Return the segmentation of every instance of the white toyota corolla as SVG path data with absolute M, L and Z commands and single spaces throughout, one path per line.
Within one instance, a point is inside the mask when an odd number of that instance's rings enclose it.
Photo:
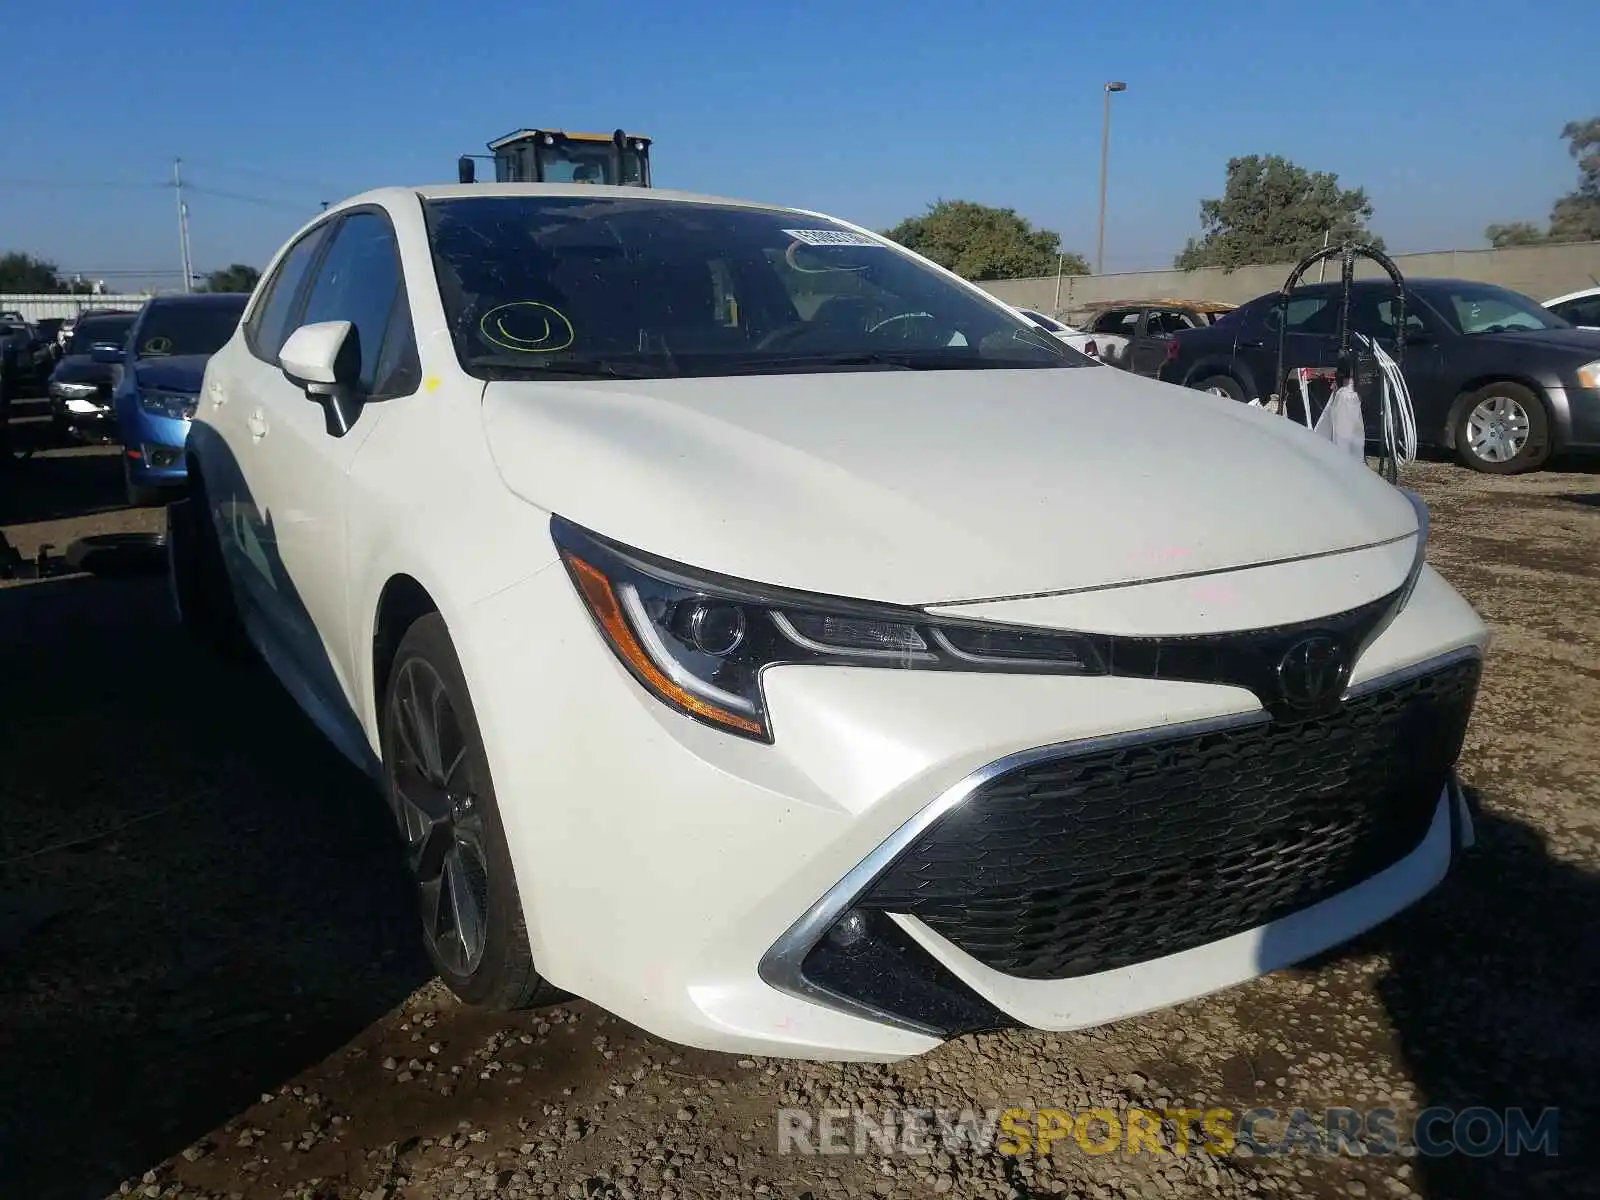
M 1441 881 L 1472 822 L 1453 773 L 1476 692 L 1486 626 L 1425 561 L 1426 508 L 1299 426 L 1259 410 L 1092 364 L 959 278 L 866 230 L 814 213 L 662 191 L 533 184 L 374 190 L 317 215 L 271 262 L 234 339 L 211 360 L 188 442 L 189 498 L 168 510 L 172 580 L 183 622 L 217 651 L 261 656 L 329 739 L 381 781 L 406 843 L 431 957 L 462 1001 L 504 1009 L 571 991 L 669 1040 L 745 1053 L 879 1059 L 915 1055 L 958 1033 L 1013 1024 L 1058 1030 L 1095 1025 L 1216 990 L 1323 951 L 1403 909 Z

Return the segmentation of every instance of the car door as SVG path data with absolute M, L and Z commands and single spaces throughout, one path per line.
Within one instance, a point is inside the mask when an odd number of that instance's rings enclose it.
M 1132 350 L 1131 369 L 1134 373 L 1155 378 L 1167 359 L 1168 349 L 1173 337 L 1182 330 L 1196 328 L 1196 323 L 1180 310 L 1171 308 L 1150 308 L 1145 311 L 1141 328 Z
M 273 531 L 264 516 L 276 503 L 265 491 L 260 440 L 254 436 L 252 415 L 263 400 L 263 389 L 275 392 L 281 375 L 277 366 L 278 352 L 296 325 L 307 286 L 334 222 L 330 219 L 310 228 L 279 258 L 242 324 L 242 354 L 237 343 L 212 358 L 207 370 L 200 420 L 191 431 L 190 444 L 203 464 L 205 490 L 236 597 L 263 636 L 274 637 L 285 620 L 278 598 L 280 585 Z
M 1138 332 L 1142 308 L 1137 306 L 1108 309 L 1094 320 L 1091 331 L 1097 355 L 1105 364 L 1127 369 L 1130 364 L 1129 354 L 1134 340 Z
M 1251 351 L 1260 368 L 1258 378 L 1272 383 L 1272 389 L 1284 397 L 1284 414 L 1303 424 L 1306 419 L 1300 386 L 1293 377 L 1297 368 L 1324 370 L 1336 367 L 1339 309 L 1338 296 L 1334 288 L 1318 285 L 1311 288 L 1296 289 L 1286 302 L 1269 307 L 1264 324 L 1264 343 Z M 1327 387 L 1312 388 L 1312 419 L 1319 415 L 1322 403 L 1327 399 Z M 1282 375 L 1279 371 L 1280 346 L 1282 351 Z
M 354 656 L 348 621 L 346 500 L 350 468 L 387 408 L 383 403 L 362 403 L 347 433 L 330 434 L 323 404 L 312 400 L 273 363 L 252 361 L 247 418 L 264 507 L 260 515 L 272 557 L 275 616 L 295 673 L 335 721 L 353 720 Z M 361 353 L 356 398 L 370 400 L 383 397 L 400 348 L 413 336 L 403 288 L 398 244 L 388 215 L 380 208 L 347 212 L 332 230 L 305 287 L 294 326 L 330 321 L 350 321 Z
M 1445 427 L 1455 396 L 1445 371 L 1445 335 L 1420 299 L 1408 291 L 1405 302 L 1406 339 L 1402 347 L 1398 334 L 1399 305 L 1392 286 L 1357 286 L 1353 292 L 1349 319 L 1351 331 L 1375 338 L 1382 349 L 1402 365 L 1402 372 L 1416 417 L 1419 440 L 1429 444 L 1443 444 Z M 1363 391 L 1363 413 L 1370 440 L 1382 437 L 1381 381 Z

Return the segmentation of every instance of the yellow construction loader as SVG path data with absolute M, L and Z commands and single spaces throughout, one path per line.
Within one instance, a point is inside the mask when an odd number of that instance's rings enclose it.
M 651 187 L 649 153 L 651 138 L 617 129 L 611 134 L 576 133 L 542 129 L 521 129 L 487 144 L 492 155 L 463 155 L 457 164 L 460 183 L 476 182 L 476 160 L 493 158 L 496 182 L 581 183 Z

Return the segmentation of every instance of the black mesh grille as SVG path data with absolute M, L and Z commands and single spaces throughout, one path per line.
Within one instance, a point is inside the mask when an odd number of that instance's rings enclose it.
M 923 833 L 858 902 L 857 907 L 913 915 L 990 968 L 1032 980 L 1076 977 L 1176 953 L 1259 926 L 1330 897 L 1396 862 L 1421 843 L 1462 743 L 1477 687 L 1480 664 L 1472 659 L 1350 700 L 1330 715 L 1296 722 L 1267 722 L 1037 762 L 993 779 Z

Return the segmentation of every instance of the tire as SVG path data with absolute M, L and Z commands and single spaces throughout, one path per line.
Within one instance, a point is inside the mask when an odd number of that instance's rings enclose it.
M 527 935 L 526 922 L 480 734 L 460 665 L 442 617 L 435 613 L 421 617 L 404 633 L 391 665 L 383 708 L 382 741 L 386 797 L 398 823 L 417 896 L 425 948 L 442 982 L 462 1003 L 492 1011 L 507 1011 L 549 1003 L 563 996 L 536 971 Z
M 1518 474 L 1537 469 L 1547 460 L 1551 452 L 1549 415 L 1541 397 L 1528 387 L 1510 382 L 1494 382 L 1470 393 L 1459 407 L 1453 432 L 1456 454 L 1463 465 L 1483 473 L 1499 475 Z
M 1233 377 L 1223 374 L 1216 374 L 1204 378 L 1190 385 L 1193 389 L 1217 393 L 1242 403 L 1247 401 L 1244 389 Z
M 254 661 L 254 649 L 246 633 L 205 502 L 203 488 L 194 487 L 191 495 L 166 506 L 166 547 L 168 582 L 177 618 L 189 635 L 213 656 L 224 662 L 240 664 Z

